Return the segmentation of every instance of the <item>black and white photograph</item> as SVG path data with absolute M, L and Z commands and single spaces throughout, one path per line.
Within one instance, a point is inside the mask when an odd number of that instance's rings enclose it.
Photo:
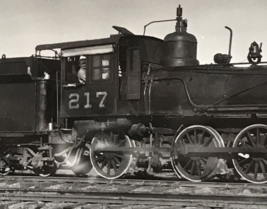
M 267 209 L 267 0 L 262 0 L 130 0 L 0 0 L 0 209 Z

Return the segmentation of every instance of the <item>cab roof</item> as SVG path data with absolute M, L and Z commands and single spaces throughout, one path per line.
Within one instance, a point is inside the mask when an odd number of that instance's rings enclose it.
M 117 26 L 113 26 L 113 28 L 119 32 L 119 34 L 113 35 L 112 35 L 108 38 L 97 39 L 91 40 L 86 40 L 69 42 L 55 43 L 51 44 L 47 44 L 37 45 L 35 48 L 36 51 L 46 50 L 61 49 L 68 49 L 77 48 L 94 46 L 105 45 L 114 44 L 118 44 L 121 38 L 124 37 L 126 38 L 129 37 L 134 39 L 135 37 L 139 39 L 152 39 L 163 40 L 159 39 L 155 38 L 156 37 L 142 36 L 136 35 L 131 32 L 125 28 Z
M 57 48 L 64 49 L 77 48 L 91 46 L 103 45 L 110 44 L 114 44 L 118 43 L 119 39 L 120 39 L 121 35 L 115 35 L 108 38 L 99 39 L 91 40 L 85 40 L 81 41 L 65 42 L 59 43 L 47 44 L 37 45 L 35 49 L 37 51 L 46 50 L 59 49 Z

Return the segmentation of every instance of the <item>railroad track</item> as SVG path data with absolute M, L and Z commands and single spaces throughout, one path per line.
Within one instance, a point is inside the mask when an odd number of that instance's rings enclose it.
M 228 209 L 232 208 L 267 209 L 267 186 L 261 185 L 238 183 L 227 183 L 217 182 L 199 183 L 164 180 L 144 180 L 128 179 L 108 180 L 97 178 L 83 178 L 53 177 L 45 178 L 29 176 L 7 176 L 0 178 L 0 199 L 8 205 L 12 203 L 13 205 L 26 204 L 25 208 L 30 208 L 30 204 L 35 208 L 131 208 L 191 208 L 196 209 L 200 208 L 209 209 L 211 208 Z

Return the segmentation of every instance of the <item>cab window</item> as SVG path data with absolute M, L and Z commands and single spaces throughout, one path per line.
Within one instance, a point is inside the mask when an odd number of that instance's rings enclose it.
M 81 77 L 83 77 L 84 82 L 86 82 L 86 73 L 88 69 L 87 68 L 87 57 L 82 55 L 78 56 L 76 56 L 66 57 L 64 61 L 65 62 L 66 76 L 66 83 L 81 83 L 85 84 L 82 82 L 81 81 Z
M 92 58 L 92 68 L 91 73 L 92 71 L 92 75 L 91 77 L 92 81 L 101 81 L 110 80 L 111 77 L 110 72 L 111 64 L 110 62 L 111 54 L 103 54 L 99 55 L 93 55 Z
M 66 83 L 78 83 L 77 73 L 79 69 L 79 65 L 78 60 L 79 62 L 79 57 L 68 57 L 66 58 L 65 59 L 66 78 Z

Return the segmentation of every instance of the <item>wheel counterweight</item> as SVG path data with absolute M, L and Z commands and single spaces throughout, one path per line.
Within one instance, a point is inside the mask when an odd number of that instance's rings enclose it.
M 236 170 L 239 174 L 242 177 L 246 180 L 253 183 L 262 184 L 267 182 L 267 155 L 263 154 L 257 154 L 238 153 L 233 160 L 233 164 Z M 246 148 L 267 148 L 267 126 L 262 124 L 254 124 L 243 129 L 236 137 L 233 144 L 233 147 Z
M 216 173 L 219 165 L 220 159 L 216 157 L 198 156 L 184 155 L 173 152 L 171 159 L 172 165 L 174 170 L 178 177 L 181 175 L 184 178 L 190 181 L 197 182 L 205 181 L 212 178 Z M 214 129 L 206 126 L 195 125 L 187 128 L 182 131 L 175 139 L 173 143 L 174 149 L 180 147 L 185 147 L 188 145 L 198 147 L 224 147 L 223 141 L 218 132 Z

